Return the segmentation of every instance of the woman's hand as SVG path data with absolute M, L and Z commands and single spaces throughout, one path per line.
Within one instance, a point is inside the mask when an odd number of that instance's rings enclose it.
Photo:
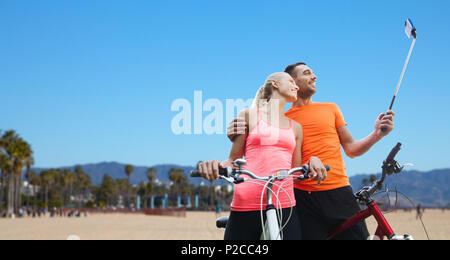
M 327 176 L 327 171 L 321 160 L 317 157 L 311 157 L 309 162 L 308 164 L 310 168 L 312 175 L 314 178 L 314 180 L 317 180 L 319 185 L 324 181 L 326 180 Z
M 213 181 L 219 179 L 219 168 L 233 167 L 232 162 L 229 160 L 223 161 L 225 162 L 220 162 L 216 160 L 213 160 L 205 162 L 200 162 L 198 165 L 198 170 L 201 176 L 207 180 L 209 181 Z

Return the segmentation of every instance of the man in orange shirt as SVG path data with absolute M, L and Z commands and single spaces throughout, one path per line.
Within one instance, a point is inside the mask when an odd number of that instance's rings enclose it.
M 312 101 L 312 97 L 316 92 L 316 77 L 312 69 L 304 63 L 300 62 L 287 67 L 285 71 L 291 75 L 299 88 L 298 99 L 285 115 L 302 125 L 303 133 L 302 161 L 307 162 L 311 156 L 317 156 L 326 165 L 330 165 L 331 169 L 328 173 L 322 169 L 312 169 L 314 174 L 316 174 L 320 184 L 313 180 L 300 182 L 295 185 L 295 197 L 301 225 L 302 238 L 308 240 L 319 240 L 326 239 L 329 233 L 337 226 L 357 213 L 359 208 L 345 171 L 345 166 L 341 152 L 341 145 L 348 157 L 354 158 L 365 154 L 371 147 L 394 129 L 394 111 L 389 111 L 385 114 L 380 114 L 376 120 L 374 131 L 364 139 L 354 140 L 348 129 L 343 116 L 338 106 L 333 103 L 318 103 Z M 341 234 L 334 239 L 349 240 L 365 240 L 370 236 L 364 221 Z M 232 141 L 236 135 L 246 131 L 246 124 L 236 118 L 228 127 L 228 136 Z M 387 131 L 382 131 L 383 127 Z

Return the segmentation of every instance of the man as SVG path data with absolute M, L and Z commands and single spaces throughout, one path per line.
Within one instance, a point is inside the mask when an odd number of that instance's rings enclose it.
M 376 143 L 391 132 L 394 128 L 394 111 L 389 111 L 385 114 L 380 114 L 376 120 L 374 131 L 364 139 L 354 140 L 348 129 L 338 105 L 331 103 L 317 103 L 312 101 L 312 96 L 317 92 L 316 85 L 317 78 L 312 69 L 304 63 L 300 62 L 288 66 L 285 71 L 293 77 L 298 87 L 298 99 L 285 115 L 303 126 L 303 134 L 302 161 L 307 162 L 311 156 L 318 156 L 325 165 L 330 165 L 331 169 L 328 173 L 321 171 L 315 172 L 322 182 L 319 186 L 314 180 L 295 183 L 295 197 L 301 225 L 302 238 L 308 240 L 322 240 L 327 238 L 328 233 L 344 221 L 355 215 L 360 210 L 355 198 L 347 176 L 345 172 L 345 167 L 341 151 L 341 145 L 348 157 L 353 158 L 363 155 Z M 335 239 L 346 240 L 365 240 L 370 236 L 364 221 L 336 237 Z M 228 136 L 232 141 L 237 135 L 246 133 L 247 127 L 241 119 L 235 119 L 228 127 Z

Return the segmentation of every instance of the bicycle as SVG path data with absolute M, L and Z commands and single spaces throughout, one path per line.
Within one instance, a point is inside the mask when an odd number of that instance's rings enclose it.
M 360 211 L 353 217 L 343 223 L 330 233 L 327 239 L 329 240 L 358 223 L 372 216 L 375 218 L 378 224 L 375 234 L 377 239 L 383 240 L 385 237 L 389 240 L 414 240 L 411 235 L 397 236 L 393 230 L 372 197 L 377 190 L 381 189 L 386 178 L 388 176 L 401 173 L 405 166 L 400 166 L 398 162 L 394 159 L 399 151 L 400 151 L 402 143 L 398 143 L 391 151 L 385 161 L 383 162 L 381 179 L 374 181 L 372 185 L 364 187 L 355 194 L 357 201 L 366 205 L 367 209 Z
M 304 180 L 312 178 L 311 171 L 308 164 L 301 167 L 294 168 L 288 171 L 286 170 L 279 171 L 272 175 L 260 177 L 249 171 L 243 170 L 243 166 L 247 163 L 244 159 L 238 159 L 232 163 L 237 169 L 232 167 L 222 168 L 219 169 L 219 177 L 229 182 L 237 185 L 244 182 L 250 182 L 264 186 L 261 195 L 261 221 L 262 231 L 261 240 L 282 240 L 282 231 L 289 221 L 292 214 L 293 207 L 291 207 L 289 216 L 284 226 L 281 222 L 281 209 L 279 214 L 276 208 L 273 204 L 273 186 L 277 186 L 279 189 L 278 191 L 282 190 L 289 196 L 287 192 L 281 186 L 274 182 L 286 181 L 290 178 L 300 180 Z M 224 217 L 217 219 L 216 224 L 217 228 L 225 228 L 227 224 L 229 217 Z M 262 208 L 263 194 L 267 189 L 267 204 L 265 209 Z M 201 177 L 200 172 L 193 170 L 190 174 L 191 177 Z M 264 225 L 263 216 L 263 211 L 265 211 L 266 217 L 266 222 Z M 239 175 L 246 175 L 251 178 L 243 178 Z M 329 171 L 330 167 L 325 164 L 325 168 Z M 274 196 L 276 197 L 278 204 L 278 193 Z M 264 185 L 255 181 L 265 182 Z M 291 205 L 293 204 L 291 199 Z M 302 173 L 299 175 L 295 174 Z

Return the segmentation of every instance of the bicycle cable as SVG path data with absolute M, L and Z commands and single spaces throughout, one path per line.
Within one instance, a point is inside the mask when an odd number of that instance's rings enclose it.
M 267 239 L 266 234 L 264 231 L 265 227 L 263 213 L 264 211 L 262 207 L 263 205 L 264 192 L 269 189 L 272 193 L 272 194 L 276 199 L 276 205 L 280 208 L 275 210 L 277 210 L 278 220 L 278 224 L 280 231 L 280 232 L 276 238 L 281 237 L 282 240 L 283 238 L 282 230 L 286 227 L 292 216 L 293 209 L 292 204 L 292 200 L 288 193 L 284 188 L 279 185 L 275 183 L 271 184 L 279 188 L 277 192 L 277 194 L 275 194 L 274 190 L 268 187 L 269 183 L 270 182 L 265 182 L 265 184 L 259 183 L 263 181 L 253 180 L 248 180 L 245 182 L 256 184 L 264 187 L 261 193 L 260 210 L 261 227 L 262 227 L 264 239 Z M 281 206 L 281 202 L 278 195 L 280 190 L 281 189 L 285 193 L 289 200 L 290 205 L 291 205 L 290 209 L 290 213 L 288 218 L 286 222 L 283 224 L 282 218 L 283 214 Z
M 258 182 L 258 180 L 246 180 L 247 183 L 251 183 L 263 186 L 262 195 L 261 193 L 260 210 L 260 215 L 262 231 L 264 239 L 265 240 L 267 239 L 266 234 L 266 232 L 264 232 L 265 227 L 264 220 L 263 211 L 264 213 L 263 207 L 262 209 L 263 205 L 262 199 L 263 200 L 264 193 L 266 190 L 266 189 L 271 191 L 273 193 L 274 191 L 268 187 L 269 182 L 265 182 L 265 184 L 259 183 L 264 181 L 262 181 Z M 279 201 L 279 198 L 275 196 L 278 204 Z M 280 232 L 281 234 L 281 231 Z
M 271 189 L 273 197 L 274 195 L 276 199 L 276 206 L 279 208 L 275 210 L 277 211 L 278 225 L 280 231 L 276 238 L 274 239 L 278 239 L 279 236 L 282 240 L 283 239 L 283 235 L 282 230 L 286 227 L 288 222 L 289 222 L 292 215 L 292 210 L 293 212 L 292 205 L 292 200 L 286 190 L 281 186 L 273 182 L 271 184 L 279 188 L 278 189 L 277 194 L 274 193 L 273 189 Z M 290 213 L 288 218 L 284 225 L 282 220 L 283 218 L 283 214 L 281 202 L 278 195 L 280 190 L 281 190 L 285 193 L 289 200 L 290 205 L 291 205 L 290 209 Z M 261 196 L 261 215 L 262 213 L 262 201 L 266 187 L 268 190 L 268 186 L 267 188 L 269 182 L 267 182 L 264 189 L 263 190 Z M 262 227 L 264 228 L 264 224 Z
M 277 205 L 279 207 L 278 212 L 279 210 L 279 218 L 278 216 L 280 229 L 280 234 L 282 237 L 282 232 L 284 229 L 288 224 L 292 216 L 293 210 L 293 205 L 292 200 L 287 191 L 282 187 L 286 181 L 288 181 L 290 177 L 289 177 L 280 184 L 273 183 L 273 185 L 277 186 L 279 188 L 276 195 L 274 195 L 278 198 L 280 190 L 283 190 L 289 200 L 290 206 L 291 204 L 289 216 L 288 217 L 284 224 L 283 223 L 283 212 L 281 207 L 282 207 L 281 203 L 278 203 L 279 201 L 279 199 L 277 199 Z
M 279 187 L 280 188 L 277 192 L 277 196 L 276 194 L 277 197 L 279 194 L 280 189 L 282 189 L 287 195 L 290 201 L 291 207 L 290 213 L 288 218 L 284 225 L 282 226 L 282 230 L 286 227 L 290 220 L 292 216 L 293 207 L 291 198 L 290 197 L 287 193 L 282 186 L 288 181 L 290 181 L 291 178 L 293 182 L 294 177 L 292 176 L 290 176 L 283 181 L 282 182 Z M 280 222 L 281 224 L 281 221 Z
M 424 223 L 421 215 L 419 213 L 419 216 L 418 216 L 423 228 L 428 240 L 431 240 L 428 233 Z M 410 198 L 405 194 L 401 192 L 398 192 L 397 190 L 397 192 L 405 197 L 411 204 L 415 209 L 416 206 Z
M 381 191 L 377 193 L 376 193 L 372 196 L 376 196 L 377 194 L 386 193 L 389 201 L 390 201 L 390 198 L 389 193 L 391 192 L 395 192 L 396 196 L 395 208 L 397 207 L 398 199 L 398 194 L 399 194 L 405 197 L 408 202 L 415 208 L 417 207 L 411 199 L 405 194 L 397 190 L 397 188 L 395 188 L 395 191 L 391 191 L 386 188 L 386 190 L 385 191 Z M 426 235 L 428 240 L 431 240 L 429 236 L 428 232 L 424 223 L 421 215 L 419 213 L 418 217 L 421 223 L 423 229 Z M 386 212 L 385 214 L 388 214 L 392 212 L 391 210 L 390 212 Z

